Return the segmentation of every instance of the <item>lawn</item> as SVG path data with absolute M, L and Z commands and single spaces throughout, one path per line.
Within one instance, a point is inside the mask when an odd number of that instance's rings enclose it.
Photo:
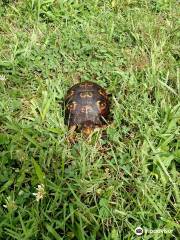
M 178 187 L 179 179 L 178 163 L 180 162 L 180 75 L 180 3 L 175 0 L 118 0 L 15 0 L 3 0 L 0 4 L 0 170 L 0 239 L 5 240 L 15 239 L 22 240 L 60 240 L 73 240 L 168 239 L 177 239 L 180 232 L 179 226 L 180 194 Z M 68 88 L 74 84 L 86 80 L 91 80 L 103 86 L 112 95 L 111 113 L 114 122 L 107 128 L 107 139 L 101 139 L 100 132 L 95 132 L 90 141 L 86 141 L 81 134 L 77 134 L 78 141 L 72 146 L 68 141 L 68 130 L 64 123 L 63 99 Z M 139 226 L 145 231 L 139 238 L 134 231 Z

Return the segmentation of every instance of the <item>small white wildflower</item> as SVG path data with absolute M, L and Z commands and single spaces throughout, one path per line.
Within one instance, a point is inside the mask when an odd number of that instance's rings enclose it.
M 110 170 L 109 168 L 105 168 L 105 174 L 106 178 L 110 178 L 111 177 Z
M 24 193 L 23 189 L 22 191 L 21 189 L 18 194 L 20 196 L 22 196 Z
M 17 209 L 17 206 L 14 200 L 10 198 L 12 197 L 8 196 L 5 200 L 6 204 L 4 205 L 3 206 L 3 207 L 8 209 L 9 210 L 13 210 Z
M 5 75 L 0 75 L 0 81 L 6 81 L 6 79 Z
M 44 184 L 39 184 L 41 185 L 38 185 L 37 189 L 36 187 L 37 193 L 33 193 L 33 194 L 36 198 L 36 202 L 37 200 L 39 203 L 39 200 L 44 198 L 44 196 L 46 193 L 44 188 Z

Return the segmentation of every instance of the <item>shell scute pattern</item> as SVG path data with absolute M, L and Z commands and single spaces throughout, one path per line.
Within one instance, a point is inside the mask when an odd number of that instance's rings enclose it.
M 102 87 L 95 83 L 91 82 L 82 82 L 84 83 L 80 83 L 73 86 L 69 89 L 65 98 L 65 103 L 66 107 L 65 114 L 65 122 L 69 127 L 74 126 L 78 126 L 76 127 L 82 130 L 84 126 L 93 128 L 93 127 L 97 126 L 101 127 L 104 124 L 108 117 L 110 104 L 109 101 L 108 96 L 106 92 Z

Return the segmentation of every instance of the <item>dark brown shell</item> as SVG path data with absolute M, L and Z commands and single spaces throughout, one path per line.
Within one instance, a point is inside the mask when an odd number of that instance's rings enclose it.
M 73 126 L 77 126 L 79 130 L 80 129 L 87 127 L 93 128 L 98 127 L 100 127 L 106 124 L 108 119 L 110 103 L 109 100 L 108 95 L 104 89 L 100 86 L 98 84 L 91 82 L 87 81 L 85 82 L 76 84 L 69 89 L 65 98 L 65 125 L 66 123 L 69 127 Z

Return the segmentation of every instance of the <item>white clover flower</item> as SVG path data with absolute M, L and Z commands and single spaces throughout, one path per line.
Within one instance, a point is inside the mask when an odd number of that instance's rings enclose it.
M 17 209 L 17 206 L 14 200 L 10 198 L 12 197 L 10 196 L 8 196 L 5 200 L 6 204 L 3 205 L 3 207 L 8 209 L 9 210 L 13 210 Z
M 0 75 L 0 81 L 6 81 L 6 76 L 4 75 Z
M 39 184 L 41 185 L 38 185 L 37 189 L 36 187 L 37 193 L 33 193 L 33 194 L 36 198 L 36 201 L 39 202 L 39 200 L 44 198 L 44 196 L 46 193 L 44 188 L 44 184 Z

